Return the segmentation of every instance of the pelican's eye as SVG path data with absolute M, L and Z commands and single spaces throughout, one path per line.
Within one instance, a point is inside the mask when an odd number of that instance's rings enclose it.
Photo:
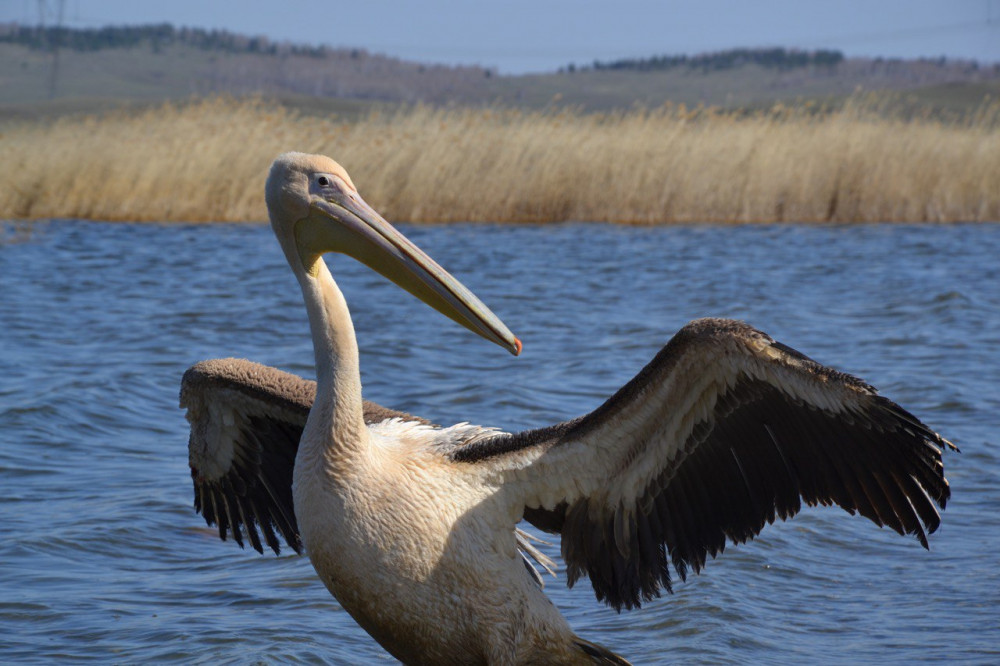
M 317 184 L 321 187 L 327 187 L 331 185 L 331 180 L 326 176 L 321 175 L 317 179 Z

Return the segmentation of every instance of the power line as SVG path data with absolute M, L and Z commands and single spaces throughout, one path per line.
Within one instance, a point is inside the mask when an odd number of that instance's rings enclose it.
M 65 13 L 65 0 L 58 0 L 58 6 L 51 11 L 55 14 L 55 25 L 52 34 L 54 38 L 50 44 L 46 44 L 46 36 L 50 33 L 45 29 L 46 21 L 50 14 L 50 9 L 46 0 L 37 0 L 39 23 L 43 45 L 51 48 L 52 58 L 48 84 L 48 95 L 50 99 L 55 97 L 59 66 L 59 53 L 60 37 L 59 32 L 63 25 Z

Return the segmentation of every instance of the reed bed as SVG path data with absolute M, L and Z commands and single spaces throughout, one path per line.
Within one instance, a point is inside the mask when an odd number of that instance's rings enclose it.
M 602 221 L 629 223 L 746 222 L 999 221 L 1000 215 L 1000 103 L 987 104 L 965 122 L 942 123 L 929 118 L 894 118 L 869 101 L 856 100 L 836 111 L 817 113 L 805 108 L 777 108 L 751 115 L 674 107 L 599 115 L 556 110 L 544 112 L 491 109 L 439 109 L 415 107 L 391 113 L 374 113 L 356 122 L 305 116 L 259 100 L 212 99 L 144 111 L 7 127 L 0 137 L 0 218 L 80 218 L 146 221 L 234 221 L 266 219 L 261 193 L 269 162 L 285 150 L 325 153 L 346 166 L 366 200 L 392 220 L 418 222 L 485 221 L 507 222 Z

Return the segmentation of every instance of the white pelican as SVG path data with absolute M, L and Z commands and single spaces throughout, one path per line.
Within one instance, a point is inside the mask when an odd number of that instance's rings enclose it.
M 526 570 L 519 548 L 546 563 L 515 528 L 522 517 L 546 532 L 559 533 L 569 584 L 588 576 L 599 599 L 617 609 L 633 608 L 671 588 L 670 564 L 682 579 L 732 542 L 746 542 L 772 521 L 792 517 L 802 505 L 835 504 L 926 543 L 951 492 L 943 474 L 942 449 L 950 443 L 860 379 L 821 365 L 746 324 L 707 318 L 687 324 L 635 378 L 590 415 L 546 428 L 514 434 L 466 424 L 445 428 L 362 401 L 357 343 L 348 308 L 321 255 L 332 250 L 355 257 L 467 328 L 517 355 L 521 342 L 472 294 L 365 204 L 345 170 L 329 158 L 288 152 L 273 162 L 265 190 L 272 227 L 302 288 L 314 343 L 317 383 L 262 366 L 232 359 L 199 363 L 184 375 L 180 399 L 191 424 L 190 457 L 196 506 L 209 524 L 262 552 L 261 540 L 278 553 L 280 535 L 297 552 L 304 547 L 321 580 L 353 618 L 390 653 L 405 663 L 628 663 L 611 651 L 577 637 L 541 589 L 535 569 Z

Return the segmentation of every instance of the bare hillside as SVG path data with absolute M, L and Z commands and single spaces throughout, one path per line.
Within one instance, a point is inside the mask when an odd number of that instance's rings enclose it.
M 915 61 L 844 58 L 838 52 L 817 52 L 822 58 L 784 49 L 756 50 L 742 49 L 694 57 L 662 57 L 567 68 L 545 75 L 499 76 L 494 71 L 476 66 L 456 67 L 409 62 L 360 50 L 275 44 L 261 38 L 162 25 L 108 28 L 98 31 L 46 30 L 4 24 L 0 29 L 0 114 L 7 116 L 104 108 L 124 102 L 145 103 L 222 93 L 240 96 L 254 94 L 295 100 L 317 110 L 330 110 L 329 99 L 348 109 L 364 108 L 365 104 L 343 106 L 343 101 L 477 105 L 491 104 L 536 109 L 555 104 L 602 111 L 668 103 L 742 108 L 766 106 L 781 101 L 809 99 L 832 103 L 857 91 L 905 91 L 934 106 L 967 108 L 1000 91 L 1000 66 L 940 59 Z M 773 52 L 782 56 L 773 63 Z

